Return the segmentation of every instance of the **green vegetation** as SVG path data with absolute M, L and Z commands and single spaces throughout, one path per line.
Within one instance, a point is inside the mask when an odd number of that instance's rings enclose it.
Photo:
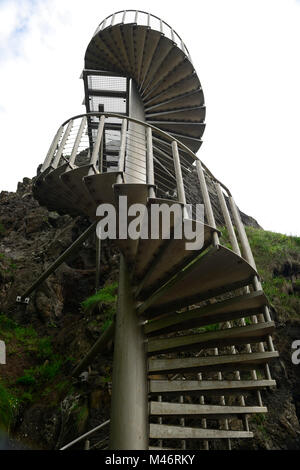
M 117 287 L 117 283 L 113 283 L 113 284 L 108 285 L 101 289 L 93 295 L 84 300 L 81 304 L 85 311 L 91 311 L 98 306 L 102 304 L 107 304 L 115 303 L 116 299 Z
M 0 314 L 0 338 L 6 341 L 7 350 L 10 366 L 17 371 L 14 375 L 10 374 L 10 378 L 3 376 L 0 385 L 0 427 L 7 429 L 21 403 L 31 403 L 39 401 L 45 397 L 51 395 L 52 399 L 52 403 L 58 400 L 61 395 L 66 393 L 71 384 L 67 379 L 61 380 L 62 374 L 62 367 L 67 360 L 63 359 L 60 355 L 54 354 L 51 337 L 40 337 L 35 329 L 31 326 L 20 326 L 14 320 L 3 314 Z M 25 365 L 24 370 L 20 372 L 20 359 Z
M 283 318 L 290 317 L 290 318 L 298 316 L 300 311 L 300 305 L 299 290 L 300 280 L 292 279 L 282 274 L 282 269 L 283 265 L 300 264 L 300 237 L 289 236 L 251 227 L 245 227 L 249 242 L 251 246 L 264 291 L 271 303 L 275 307 L 278 314 L 283 316 Z M 227 229 L 221 226 L 220 230 L 222 234 L 221 243 L 231 249 Z
M 56 356 L 52 356 L 51 362 L 45 362 L 44 364 L 36 366 L 32 368 L 24 370 L 24 375 L 18 378 L 16 381 L 17 384 L 28 385 L 32 386 L 30 391 L 32 392 L 36 390 L 36 387 L 38 387 L 42 384 L 47 383 L 53 379 L 59 372 L 62 364 L 62 360 Z
M 102 331 L 104 331 L 112 324 L 113 318 L 115 314 L 116 309 L 117 287 L 117 283 L 113 283 L 104 287 L 97 292 L 93 295 L 89 297 L 85 300 L 81 304 L 86 313 L 93 313 L 97 308 L 103 315 L 103 320 Z
M 6 388 L 2 382 L 0 382 L 0 429 L 8 429 L 15 410 L 18 405 L 18 399 Z
M 294 289 L 299 281 L 292 281 L 292 279 L 282 274 L 282 269 L 283 265 L 291 265 L 295 263 L 300 264 L 300 237 L 295 237 L 247 227 L 246 230 L 261 279 L 263 288 L 269 300 L 279 314 L 284 318 L 288 317 L 292 318 L 298 316 L 300 311 L 300 299 L 299 294 Z

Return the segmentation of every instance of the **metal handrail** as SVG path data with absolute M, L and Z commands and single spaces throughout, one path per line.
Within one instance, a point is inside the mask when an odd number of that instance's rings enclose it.
M 73 120 L 85 117 L 98 117 L 105 116 L 106 118 L 113 117 L 123 120 L 126 119 L 131 122 L 144 126 L 146 128 L 150 128 L 156 132 L 156 134 L 159 134 L 166 139 L 171 143 L 174 141 L 177 142 L 178 147 L 182 149 L 185 152 L 189 154 L 189 156 L 193 158 L 195 162 L 200 161 L 203 168 L 212 181 L 221 185 L 222 188 L 226 191 L 228 196 L 232 196 L 230 190 L 219 180 L 218 180 L 202 161 L 195 155 L 191 149 L 177 139 L 166 132 L 160 129 L 155 126 L 143 121 L 116 113 L 102 112 L 90 112 L 76 115 L 63 122 L 60 127 L 63 127 Z
M 67 444 L 58 450 L 65 450 L 84 439 L 105 426 L 110 423 L 110 420 L 105 421 L 105 422 L 80 436 L 74 440 Z
M 106 118 L 114 118 L 114 122 L 108 122 L 113 132 L 121 130 L 121 146 L 118 150 L 119 154 L 119 167 L 121 161 L 122 167 L 125 158 L 124 151 L 127 138 L 123 136 L 128 133 L 129 149 L 135 154 L 137 171 L 137 179 L 146 183 L 142 178 L 144 174 L 144 159 L 148 161 L 147 168 L 147 182 L 154 189 L 154 187 L 171 199 L 179 197 L 182 202 L 186 201 L 185 194 L 184 179 L 190 172 L 191 168 L 197 168 L 197 173 L 200 178 L 200 186 L 208 224 L 215 229 L 214 213 L 207 184 L 208 179 L 214 188 L 220 185 L 228 199 L 235 226 L 241 246 L 244 259 L 255 268 L 252 252 L 244 230 L 237 216 L 238 212 L 229 189 L 213 175 L 203 162 L 194 154 L 192 150 L 173 136 L 149 123 L 117 113 L 105 112 L 91 112 L 74 116 L 63 123 L 59 129 L 65 129 L 65 133 L 60 132 L 61 138 L 60 144 L 55 137 L 56 148 L 51 144 L 50 150 L 47 154 L 43 167 L 43 171 L 40 175 L 43 180 L 43 173 L 49 174 L 59 166 L 57 154 L 63 158 L 63 151 L 61 147 L 66 144 L 65 134 L 69 135 L 70 128 L 74 129 L 74 121 L 81 118 L 88 122 L 95 118 L 99 120 L 97 132 L 95 136 L 95 142 L 92 155 L 87 163 L 90 167 L 87 174 L 103 173 L 102 164 L 96 169 L 100 146 Z M 130 129 L 126 130 L 125 122 L 132 123 L 145 129 L 141 132 Z M 163 169 L 164 173 L 155 174 L 153 163 Z M 214 244 L 218 246 L 219 242 L 216 229 L 214 236 Z M 78 143 L 74 135 L 68 145 L 74 148 L 73 139 Z M 158 146 L 149 145 L 150 140 L 154 142 L 159 141 Z M 121 174 L 125 170 L 118 167 L 117 173 Z M 172 186 L 168 185 L 171 179 L 167 177 L 172 177 Z M 88 148 L 93 143 L 89 139 Z M 161 150 L 167 145 L 167 150 Z M 67 171 L 73 171 L 71 166 Z M 101 153 L 99 163 L 103 157 Z M 161 155 L 163 164 L 159 159 Z M 64 161 L 61 165 L 67 165 Z M 154 132 L 156 137 L 152 137 Z M 225 226 L 229 225 L 225 222 Z
M 153 14 L 140 10 L 128 9 L 130 10 L 121 10 L 114 13 L 106 17 L 98 26 L 93 36 L 94 37 L 98 32 L 114 25 L 115 16 L 119 14 L 123 14 L 121 21 L 116 24 L 125 24 L 126 13 L 135 13 L 134 21 L 131 22 L 134 24 L 140 24 L 148 27 L 152 29 L 156 29 L 151 26 L 151 18 L 154 18 L 159 21 L 159 31 L 164 35 L 163 26 L 168 28 L 173 42 L 187 55 L 190 60 L 191 60 L 190 54 L 188 49 L 177 32 L 166 22 L 157 16 Z M 147 20 L 143 22 L 141 21 L 141 14 L 138 18 L 139 13 L 147 16 Z M 174 40 L 174 35 L 179 40 L 177 41 Z M 111 18 L 110 23 L 108 20 Z M 137 21 L 140 20 L 140 23 Z

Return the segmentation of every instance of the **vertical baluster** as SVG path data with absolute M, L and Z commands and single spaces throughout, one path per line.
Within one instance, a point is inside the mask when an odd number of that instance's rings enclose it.
M 252 267 L 256 270 L 256 266 L 252 252 L 248 241 L 244 226 L 240 218 L 240 216 L 236 205 L 234 199 L 230 195 L 229 200 L 229 201 L 234 220 L 238 233 L 242 248 L 242 252 L 244 257 Z
M 220 396 L 220 399 L 219 399 L 221 407 L 226 405 L 225 398 L 224 396 Z M 225 430 L 229 430 L 229 429 L 228 418 L 224 419 Z M 228 450 L 231 450 L 231 441 L 230 439 L 226 439 L 226 442 Z M 220 371 L 216 374 L 218 375 L 218 380 L 222 381 L 223 379 L 222 373 Z M 220 355 L 219 354 L 218 348 L 214 348 L 214 355 L 216 356 Z M 220 420 L 220 425 L 221 423 L 224 420 Z
M 137 24 L 138 22 L 138 10 L 136 10 L 135 14 L 135 18 L 134 23 Z
M 215 220 L 209 195 L 209 194 L 202 166 L 200 160 L 196 160 L 196 166 L 202 194 L 204 206 L 207 218 L 208 224 L 214 228 L 216 228 Z M 217 232 L 213 232 L 213 242 L 214 246 L 218 246 L 219 244 L 219 238 Z
M 47 154 L 44 162 L 41 169 L 41 172 L 45 171 L 45 169 L 49 167 L 51 163 L 52 159 L 57 147 L 59 141 L 63 132 L 64 127 L 62 125 L 58 130 L 54 137 Z
M 60 144 L 57 152 L 51 165 L 53 169 L 57 168 L 58 165 L 64 149 L 66 143 L 72 128 L 73 124 L 73 120 L 70 120 L 68 124 L 65 132 L 63 136 L 62 140 Z
M 162 35 L 163 33 L 163 23 L 161 19 L 159 20 L 160 22 L 160 31 Z
M 186 204 L 186 200 L 184 187 L 181 169 L 180 159 L 179 155 L 178 146 L 176 141 L 172 141 L 172 150 L 174 165 L 176 180 L 178 196 L 178 201 L 184 204 Z
M 230 196 L 229 200 L 231 209 L 242 247 L 242 251 L 245 258 L 252 267 L 257 271 L 256 265 L 249 242 L 246 233 L 244 226 L 241 220 L 239 212 L 235 203 L 234 199 Z M 255 291 L 263 289 L 262 288 L 261 284 L 256 275 L 253 281 L 253 287 Z M 268 343 L 271 351 L 274 351 L 273 341 L 271 336 L 269 334 L 268 339 Z M 268 364 L 266 364 L 265 369 L 266 375 L 268 379 L 271 379 L 271 376 Z M 269 310 L 265 305 L 264 310 L 267 320 L 270 321 L 270 317 Z M 259 348 L 261 352 L 265 351 L 263 343 L 259 343 Z M 262 407 L 262 402 L 260 393 L 258 390 L 258 400 Z M 254 323 L 257 323 L 257 319 L 256 316 L 253 316 Z M 261 315 L 260 321 L 264 321 L 264 319 Z
M 90 162 L 91 167 L 89 171 L 89 175 L 91 175 L 95 173 L 93 172 L 97 172 L 96 167 L 96 163 L 99 158 L 99 154 L 100 146 L 103 134 L 105 121 L 105 117 L 103 114 L 100 118 L 99 124 L 98 126 L 96 140 L 93 147 L 93 150 Z
M 222 212 L 228 232 L 233 251 L 240 256 L 241 254 L 240 250 L 234 229 L 229 212 L 228 208 L 226 204 L 224 196 L 219 183 L 215 183 L 216 189 Z M 243 419 L 244 428 L 247 432 L 249 429 L 248 419 L 246 414 Z M 239 396 L 239 401 L 241 406 L 245 406 L 245 399 L 243 395 Z M 240 372 L 235 370 L 235 376 L 237 380 L 240 380 Z M 231 346 L 231 353 L 236 354 L 237 352 L 235 346 Z M 227 322 L 228 329 L 232 327 L 231 322 Z M 243 319 L 243 326 L 245 326 L 245 320 Z M 250 348 L 249 343 L 246 347 Z
M 124 10 L 122 18 L 122 23 L 124 24 L 125 23 L 125 19 L 127 11 L 125 10 Z
M 203 429 L 207 429 L 207 422 L 206 418 L 202 418 L 201 420 L 201 424 L 203 428 Z M 209 442 L 208 440 L 204 440 L 203 442 L 204 450 L 209 450 Z M 200 398 L 200 404 L 203 405 L 205 404 L 205 400 L 203 395 L 201 395 Z M 198 380 L 201 381 L 202 379 L 202 373 L 198 373 L 197 376 Z
M 115 13 L 112 15 L 111 22 L 110 26 L 113 26 L 115 19 Z
M 158 441 L 158 445 L 161 449 L 163 446 L 163 440 L 161 439 L 159 440 Z M 159 417 L 158 420 L 158 424 L 161 424 L 159 425 L 163 424 L 163 420 L 162 417 Z M 160 394 L 158 397 L 158 402 L 162 402 L 162 397 Z
M 171 38 L 174 43 L 175 43 L 175 41 L 174 32 L 172 28 L 171 29 Z
M 78 149 L 79 146 L 81 141 L 82 135 L 84 131 L 86 124 L 86 117 L 84 116 L 81 121 L 81 123 L 75 140 L 71 155 L 69 161 L 69 165 L 71 169 L 75 161 Z
M 105 27 L 107 19 L 103 19 L 105 20 L 103 21 L 101 27 L 101 32 Z
M 125 171 L 125 157 L 126 151 L 127 131 L 127 120 L 123 118 L 121 129 L 121 138 L 119 154 L 118 171 L 122 173 Z M 122 183 L 123 179 L 121 175 L 118 175 L 117 180 L 118 184 Z
M 230 216 L 221 187 L 219 183 L 215 183 L 215 185 L 221 209 L 225 222 L 226 227 L 228 231 L 229 238 L 232 246 L 233 251 L 240 256 L 241 254 L 237 239 L 235 233 L 234 229 Z
M 150 15 L 148 12 L 147 19 L 147 27 L 150 28 Z
M 152 129 L 148 126 L 146 130 L 147 144 L 147 183 L 153 186 L 149 188 L 149 197 L 153 198 L 155 197 L 154 182 L 154 169 L 153 150 L 152 133 Z
M 183 440 L 181 440 L 181 447 L 184 451 L 186 448 L 186 442 L 183 438 Z M 184 418 L 180 418 L 180 424 L 183 428 L 185 425 L 185 420 Z M 184 403 L 184 397 L 181 395 L 179 398 L 179 403 Z

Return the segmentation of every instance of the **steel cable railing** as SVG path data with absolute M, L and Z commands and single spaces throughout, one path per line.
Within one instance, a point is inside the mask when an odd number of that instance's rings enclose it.
M 147 26 L 148 28 L 156 30 L 168 38 L 180 48 L 189 59 L 191 61 L 190 53 L 181 38 L 171 26 L 160 18 L 155 15 L 139 10 L 123 10 L 112 14 L 107 17 L 100 23 L 95 32 L 93 36 L 94 36 L 105 29 L 114 26 L 118 24 L 135 24 L 141 26 Z
M 222 202 L 220 198 L 220 190 L 226 200 L 225 204 L 228 206 L 230 221 L 237 232 L 240 249 L 239 251 L 252 266 L 256 268 L 243 225 L 239 219 L 239 213 L 231 194 L 227 187 L 219 181 L 188 147 L 168 133 L 144 122 L 115 113 L 88 113 L 73 117 L 64 122 L 55 136 L 48 152 L 39 177 L 42 181 L 44 174 L 50 174 L 55 169 L 67 164 L 66 172 L 76 167 L 87 166 L 86 175 L 97 173 L 122 172 L 130 183 L 130 177 L 137 183 L 149 183 L 155 186 L 156 197 L 178 200 L 178 199 L 190 204 L 203 203 L 206 209 L 210 205 L 213 216 L 217 223 L 222 223 L 230 233 L 231 229 L 228 218 L 223 218 Z M 203 175 L 202 186 L 197 182 L 196 165 Z M 174 166 L 174 147 L 178 153 L 178 167 Z M 233 251 L 237 252 L 236 247 L 231 243 Z M 149 161 L 152 166 L 149 174 Z M 197 193 L 193 181 L 196 182 Z M 149 159 L 149 149 L 151 145 L 151 150 Z M 123 154 L 121 158 L 121 146 Z M 207 216 L 205 221 L 209 223 Z M 268 313 L 264 314 L 269 317 Z

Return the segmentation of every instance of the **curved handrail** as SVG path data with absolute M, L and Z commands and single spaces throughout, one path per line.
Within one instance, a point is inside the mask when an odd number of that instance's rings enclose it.
M 203 161 L 196 156 L 187 146 L 177 139 L 166 132 L 150 124 L 140 120 L 126 116 L 117 113 L 101 112 L 91 112 L 89 113 L 85 113 L 74 116 L 65 121 L 61 124 L 61 128 L 67 125 L 70 121 L 81 118 L 85 117 L 99 117 L 103 116 L 107 118 L 112 117 L 122 119 L 122 120 L 126 118 L 126 120 L 143 126 L 151 129 L 165 138 L 170 142 L 176 141 L 179 147 L 187 153 L 193 158 L 195 162 L 199 160 L 208 176 L 212 179 L 213 182 L 220 184 L 222 188 L 226 191 L 228 196 L 232 195 L 229 189 L 219 180 L 212 173 L 203 162 Z
M 145 11 L 129 9 L 130 10 L 121 10 L 114 13 L 106 17 L 98 26 L 93 36 L 95 36 L 98 32 L 114 25 L 114 22 L 116 15 L 122 14 L 122 20 L 116 24 L 129 24 L 125 22 L 127 12 L 128 13 L 135 13 L 135 17 L 132 23 L 147 26 L 152 29 L 156 30 L 156 28 L 151 25 L 151 18 L 154 18 L 159 21 L 160 25 L 159 29 L 162 34 L 166 34 L 166 31 L 164 31 L 164 27 L 168 28 L 172 40 L 188 57 L 191 62 L 191 59 L 189 51 L 185 44 L 182 40 L 178 33 L 167 23 L 163 20 L 157 16 Z M 141 15 L 147 15 L 147 21 L 141 21 Z M 178 37 L 178 41 L 174 40 Z M 110 18 L 110 22 L 108 21 Z

